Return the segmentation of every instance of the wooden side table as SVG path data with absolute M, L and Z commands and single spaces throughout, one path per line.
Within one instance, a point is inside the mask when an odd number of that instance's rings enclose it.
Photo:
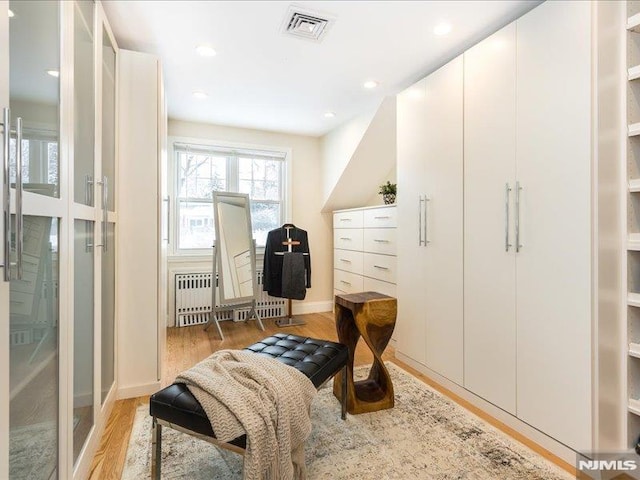
M 366 413 L 394 407 L 394 394 L 391 378 L 382 360 L 382 354 L 392 336 L 395 325 L 397 312 L 397 299 L 375 292 L 364 292 L 362 293 L 335 295 L 335 309 L 336 325 L 339 341 L 348 346 L 349 358 L 347 365 L 347 411 L 351 414 Z M 361 336 L 374 355 L 373 363 L 367 379 L 354 382 L 353 371 L 355 348 Z M 342 373 L 337 373 L 334 382 L 334 394 L 339 400 L 342 396 L 341 387 Z

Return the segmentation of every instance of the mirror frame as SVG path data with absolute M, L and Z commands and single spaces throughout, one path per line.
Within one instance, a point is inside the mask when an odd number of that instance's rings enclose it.
M 216 305 L 216 297 L 214 288 L 214 300 L 213 308 L 242 304 L 251 304 L 257 297 L 259 293 L 257 284 L 256 255 L 255 242 L 253 235 L 251 217 L 251 202 L 248 194 L 243 194 L 231 192 L 214 191 L 213 196 L 214 224 L 215 234 L 213 271 L 214 287 L 215 283 L 216 273 L 218 279 L 219 305 Z M 225 298 L 225 279 L 222 273 L 222 254 L 221 250 L 218 246 L 221 230 L 220 218 L 218 212 L 218 204 L 225 203 L 222 199 L 230 197 L 237 200 L 243 199 L 245 203 L 245 210 L 247 229 L 247 237 L 249 240 L 250 259 L 252 271 L 252 284 L 253 294 L 249 296 L 236 297 L 230 298 Z

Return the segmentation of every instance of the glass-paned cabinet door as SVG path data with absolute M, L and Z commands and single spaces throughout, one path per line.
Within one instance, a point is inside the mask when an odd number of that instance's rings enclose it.
M 93 425 L 94 377 L 94 246 L 94 222 L 83 220 L 74 220 L 74 330 L 73 393 L 73 458 L 75 463 Z
M 15 262 L 9 287 L 9 344 L 1 347 L 9 349 L 9 479 L 49 479 L 58 476 L 59 428 L 59 342 L 60 256 L 59 233 L 63 212 L 58 200 L 51 200 L 46 210 L 59 210 L 59 215 L 49 216 L 42 211 L 41 195 L 60 197 L 59 133 L 60 77 L 60 2 L 43 0 L 27 1 L 17 0 L 8 2 L 12 15 L 9 19 L 9 88 L 12 128 L 10 155 L 10 175 L 17 213 L 12 215 L 11 253 Z M 24 194 L 16 185 L 20 179 Z M 31 215 L 22 215 L 22 211 L 28 211 Z
M 102 39 L 102 117 L 102 168 L 106 191 L 106 202 L 108 211 L 115 211 L 115 196 L 116 192 L 115 177 L 115 131 L 116 125 L 115 121 L 116 109 L 116 85 L 115 81 L 116 71 L 116 51 L 107 32 L 103 26 Z
M 59 2 L 46 0 L 22 1 L 10 1 L 10 9 L 13 15 L 10 19 L 10 101 L 12 129 L 16 129 L 18 117 L 22 119 L 21 138 L 22 180 L 25 191 L 55 197 L 59 196 L 59 176 L 60 172 L 58 160 L 59 140 L 59 106 L 60 102 L 59 73 L 60 69 L 59 34 Z M 10 181 L 15 187 L 18 144 L 17 134 L 10 139 Z
M 102 285 L 101 340 L 102 390 L 102 400 L 103 404 L 108 393 L 114 382 L 115 374 L 114 349 L 115 347 L 115 257 L 115 223 L 107 223 L 104 238 L 103 236 L 102 277 Z
M 36 216 L 23 216 L 24 248 L 22 258 L 22 279 L 12 278 L 10 285 L 10 413 L 9 479 L 47 480 L 56 476 L 58 447 L 58 406 L 59 384 L 58 366 L 59 284 L 59 221 L 55 218 Z
M 74 11 L 74 201 L 78 203 L 93 206 L 95 201 L 93 197 L 95 177 L 94 168 L 95 120 L 95 95 L 93 30 L 94 20 L 94 2 L 87 0 L 76 0 Z

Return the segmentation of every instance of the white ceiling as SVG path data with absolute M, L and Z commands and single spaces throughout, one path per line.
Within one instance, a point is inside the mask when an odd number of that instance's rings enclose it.
M 120 47 L 159 55 L 163 62 L 170 118 L 300 134 L 321 135 L 377 103 L 385 96 L 397 93 L 502 26 L 510 22 L 538 4 L 538 0 L 481 1 L 192 1 L 106 0 L 103 4 Z M 336 20 L 320 44 L 281 34 L 280 27 L 291 3 L 336 16 Z M 195 50 L 196 45 L 210 43 L 217 51 L 215 58 L 200 57 Z M 433 28 L 444 20 L 452 25 L 452 31 L 446 36 L 434 36 Z M 368 78 L 380 82 L 380 87 L 367 91 L 361 86 Z M 193 98 L 194 90 L 206 91 L 209 96 L 205 100 Z M 323 116 L 326 111 L 336 112 L 335 118 L 328 119 Z

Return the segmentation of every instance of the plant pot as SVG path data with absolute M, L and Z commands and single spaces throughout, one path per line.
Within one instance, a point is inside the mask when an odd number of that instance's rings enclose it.
M 396 194 L 390 193 L 386 194 L 383 194 L 383 196 L 384 204 L 388 205 L 390 204 L 394 204 L 396 199 Z

